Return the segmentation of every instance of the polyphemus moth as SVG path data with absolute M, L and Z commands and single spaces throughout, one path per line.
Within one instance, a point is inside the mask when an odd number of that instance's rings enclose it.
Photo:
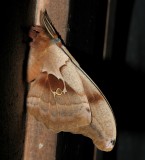
M 41 13 L 41 22 L 42 26 L 35 26 L 31 28 L 30 33 L 30 37 L 32 38 L 32 42 L 30 44 L 30 52 L 28 62 L 27 75 L 27 79 L 30 84 L 29 90 L 27 98 L 27 102 L 28 112 L 32 115 L 39 121 L 43 123 L 47 128 L 57 133 L 63 131 L 70 132 L 76 134 L 81 134 L 90 138 L 98 149 L 105 151 L 111 151 L 114 146 L 116 138 L 116 128 L 115 119 L 110 106 L 107 100 L 101 91 L 98 87 L 87 74 L 86 74 L 59 39 L 53 26 L 48 16 L 46 11 Z

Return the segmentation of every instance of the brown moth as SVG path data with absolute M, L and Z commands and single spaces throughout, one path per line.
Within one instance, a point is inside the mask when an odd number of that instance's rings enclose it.
M 41 13 L 41 23 L 43 27 L 37 26 L 32 27 L 30 31 L 30 37 L 32 38 L 32 42 L 30 44 L 30 52 L 28 61 L 27 76 L 28 81 L 30 84 L 30 86 L 27 98 L 27 102 L 28 112 L 34 116 L 37 120 L 41 122 L 49 129 L 57 133 L 63 131 L 65 131 L 77 134 L 81 134 L 90 138 L 98 149 L 105 151 L 111 151 L 114 146 L 116 138 L 116 128 L 115 119 L 110 106 L 108 102 L 103 94 L 95 83 L 91 79 L 81 68 L 76 60 L 72 56 L 59 39 L 52 25 L 46 12 L 47 11 Z

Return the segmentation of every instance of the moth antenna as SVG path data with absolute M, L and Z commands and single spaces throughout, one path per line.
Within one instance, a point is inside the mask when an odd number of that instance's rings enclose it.
M 43 19 L 43 23 L 48 33 L 50 38 L 53 39 L 54 37 L 54 35 L 51 30 L 47 24 L 48 23 L 44 20 L 46 19 Z
M 57 35 L 55 30 L 53 26 L 52 25 L 51 21 L 48 15 L 46 10 L 43 12 L 41 12 L 41 17 L 42 23 L 46 29 L 49 35 L 49 37 L 53 39 L 56 38 L 56 34 Z
M 53 28 L 52 29 L 52 24 L 50 22 L 47 18 L 47 17 L 44 16 L 45 27 L 47 27 L 52 34 L 56 34 Z
M 47 31 L 48 32 L 48 36 L 52 39 L 54 38 L 54 33 L 53 35 L 52 31 L 49 26 L 43 15 L 43 12 L 41 18 L 42 23 Z
M 45 9 L 44 16 L 45 18 L 49 25 L 49 26 L 53 32 L 55 35 L 56 33 L 56 32 L 52 24 L 51 20 L 48 15 L 46 10 Z

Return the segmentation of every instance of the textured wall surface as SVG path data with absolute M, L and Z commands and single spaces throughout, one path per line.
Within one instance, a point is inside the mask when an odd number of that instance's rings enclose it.
M 0 55 L 0 89 L 0 159 L 5 160 L 18 160 L 22 159 L 23 151 L 23 147 L 25 136 L 25 128 L 26 104 L 25 106 L 26 98 L 26 94 L 27 86 L 25 82 L 26 74 L 26 66 L 28 51 L 28 28 L 34 24 L 34 20 L 36 1 L 34 0 L 23 0 L 25 1 L 13 0 L 15 1 L 3 2 L 2 8 L 5 8 L 5 12 L 1 10 L 0 15 L 2 23 L 1 28 L 1 41 L 0 46 L 1 50 Z M 67 15 L 68 9 L 68 1 L 63 0 L 63 1 L 59 0 L 57 1 L 49 0 L 45 6 L 49 6 L 49 10 L 51 14 L 52 19 L 56 25 L 58 29 L 64 38 L 66 34 L 65 32 Z M 61 11 L 62 16 L 59 15 Z
M 25 115 L 24 111 L 25 105 L 25 89 L 26 89 L 24 81 L 24 74 L 25 70 L 23 66 L 24 66 L 27 47 L 27 45 L 24 37 L 27 36 L 26 29 L 28 25 L 32 24 L 33 18 L 33 10 L 34 6 L 33 0 L 24 0 L 23 2 L 18 0 L 13 0 L 15 1 L 4 2 L 2 6 L 6 9 L 7 14 L 4 13 L 4 11 L 0 12 L 1 19 L 3 23 L 1 26 L 1 42 L 0 49 L 1 47 L 0 58 L 0 89 L 0 159 L 5 160 L 20 160 L 22 157 L 23 148 Z M 30 16 L 28 18 L 28 12 L 31 12 Z

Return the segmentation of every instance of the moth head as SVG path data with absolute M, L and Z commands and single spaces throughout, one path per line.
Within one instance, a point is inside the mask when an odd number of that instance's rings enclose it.
M 31 27 L 31 29 L 29 33 L 29 37 L 33 39 L 32 40 L 30 43 L 31 49 L 32 47 L 35 51 L 36 53 L 36 51 L 40 53 L 44 51 L 45 49 L 49 47 L 51 40 L 47 35 L 45 29 L 41 28 L 43 27 L 37 26 L 33 26 L 35 27 Z

